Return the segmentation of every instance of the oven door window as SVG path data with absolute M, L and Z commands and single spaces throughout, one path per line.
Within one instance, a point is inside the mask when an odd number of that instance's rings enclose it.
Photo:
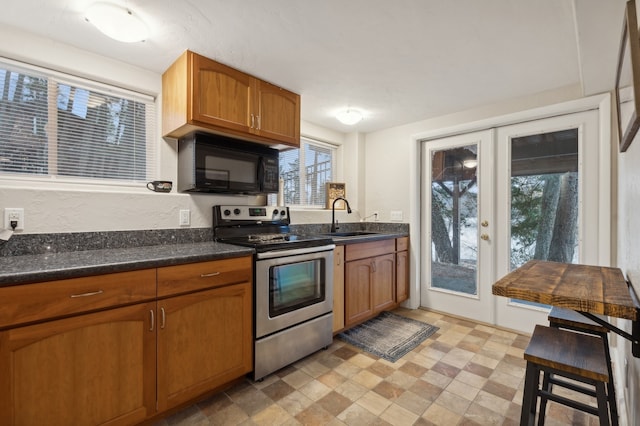
M 324 259 L 316 259 L 308 261 L 272 266 L 269 272 L 269 314 L 272 318 L 325 300 L 325 292 Z

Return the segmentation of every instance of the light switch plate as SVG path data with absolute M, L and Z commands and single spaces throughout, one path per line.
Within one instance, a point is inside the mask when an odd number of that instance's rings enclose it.
M 393 221 L 402 221 L 403 219 L 403 212 L 401 211 L 391 211 L 390 214 L 390 219 Z
M 179 225 L 182 226 L 189 226 L 190 224 L 190 210 L 186 209 L 182 210 L 180 210 L 179 221 Z

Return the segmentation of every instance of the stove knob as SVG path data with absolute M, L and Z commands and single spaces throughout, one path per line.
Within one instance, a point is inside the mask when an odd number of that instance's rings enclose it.
M 235 210 L 234 208 L 234 213 L 235 215 L 239 215 L 241 212 L 242 211 L 238 208 L 236 208 Z
M 286 210 L 282 210 L 280 213 L 281 216 L 286 216 Z
M 276 208 L 273 212 L 273 215 L 276 216 L 279 214 L 279 210 L 277 209 Z
M 231 213 L 231 211 L 227 209 L 226 210 L 225 209 L 223 213 L 224 215 L 225 216 L 229 216 Z

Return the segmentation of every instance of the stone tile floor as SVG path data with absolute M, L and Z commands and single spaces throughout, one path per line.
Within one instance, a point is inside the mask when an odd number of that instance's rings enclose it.
M 257 382 L 247 379 L 229 389 L 157 422 L 153 426 L 231 425 L 517 425 L 519 421 L 525 365 L 522 355 L 530 337 L 424 310 L 411 310 L 399 308 L 396 313 L 438 326 L 440 330 L 394 364 L 367 353 L 336 338 L 330 347 L 309 356 Z M 596 417 L 554 403 L 549 401 L 546 425 L 598 425 Z

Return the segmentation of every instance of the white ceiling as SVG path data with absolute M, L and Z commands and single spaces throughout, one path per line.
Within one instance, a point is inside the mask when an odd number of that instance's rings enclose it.
M 553 89 L 580 84 L 585 95 L 608 91 L 614 87 L 615 65 L 624 9 L 625 0 L 237 0 L 109 0 L 124 5 L 142 17 L 151 29 L 149 39 L 142 43 L 126 44 L 108 39 L 83 19 L 83 12 L 92 0 L 0 0 L 0 24 L 12 26 L 96 53 L 161 73 L 187 48 L 301 94 L 303 120 L 340 131 L 369 132 Z M 334 118 L 335 111 L 348 106 L 363 110 L 366 118 L 353 128 L 342 125 Z

